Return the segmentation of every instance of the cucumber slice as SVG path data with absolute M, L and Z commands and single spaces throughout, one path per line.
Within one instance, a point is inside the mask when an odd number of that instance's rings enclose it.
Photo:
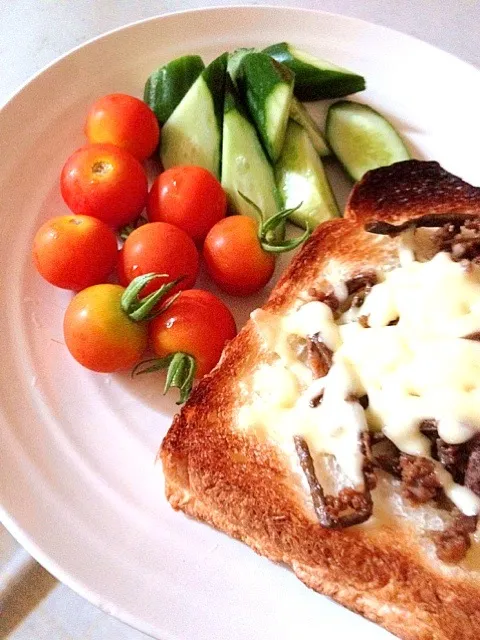
M 145 84 L 144 93 L 144 100 L 155 113 L 161 125 L 165 123 L 203 70 L 205 66 L 200 56 L 196 55 L 187 55 L 176 59 L 161 67 L 152 73 Z
M 321 223 L 339 215 L 339 211 L 320 159 L 314 147 L 306 130 L 291 119 L 288 124 L 284 147 L 275 168 L 275 177 L 284 208 L 295 208 L 301 203 L 300 207 L 289 216 L 290 220 L 301 227 L 313 229 Z
M 329 145 L 340 162 L 353 180 L 360 180 L 367 171 L 392 164 L 399 161 L 410 159 L 410 155 L 401 138 L 393 126 L 381 115 L 373 109 L 363 104 L 347 101 L 339 101 L 330 106 L 327 114 L 326 127 L 326 134 Z
M 236 87 L 236 82 L 240 67 L 243 60 L 246 55 L 257 51 L 253 48 L 238 48 L 234 52 L 229 54 L 228 62 L 227 67 L 227 71 Z
M 326 156 L 330 155 L 330 150 L 321 130 L 318 125 L 313 119 L 305 107 L 297 98 L 293 97 L 290 109 L 290 118 L 302 126 L 306 131 L 315 149 L 320 156 Z
M 244 194 L 262 210 L 265 221 L 279 212 L 279 200 L 274 178 L 273 170 L 267 158 L 257 135 L 254 125 L 250 122 L 247 114 L 241 103 L 238 95 L 231 79 L 227 76 L 225 95 L 225 106 L 223 128 L 222 157 L 222 170 L 221 183 L 227 194 L 230 208 L 233 212 L 246 215 L 257 219 L 256 210 L 241 197 L 240 193 Z M 283 235 L 283 230 L 279 229 L 279 236 Z
M 228 54 L 224 53 L 205 68 L 165 123 L 162 129 L 160 147 L 160 157 L 165 170 L 174 165 L 186 164 L 202 166 L 213 173 L 216 177 L 220 178 L 221 143 L 223 120 L 223 113 L 224 91 Z
M 365 79 L 361 76 L 327 61 L 316 58 L 298 49 L 285 41 L 268 47 L 263 51 L 290 69 L 295 75 L 295 96 L 303 101 L 311 101 L 330 98 L 342 97 L 365 89 Z
M 279 64 L 266 54 L 254 52 L 246 54 L 241 61 L 237 76 L 237 84 L 240 94 L 244 98 L 268 156 L 274 163 L 278 158 L 282 148 L 289 116 L 291 102 L 293 93 L 294 77 L 291 71 Z

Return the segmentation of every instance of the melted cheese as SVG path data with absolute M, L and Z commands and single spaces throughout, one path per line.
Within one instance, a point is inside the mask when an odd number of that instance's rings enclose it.
M 431 442 L 418 429 L 424 419 L 436 419 L 440 437 L 448 443 L 456 444 L 464 442 L 480 431 L 480 342 L 463 337 L 480 330 L 480 268 L 474 266 L 468 269 L 452 261 L 447 254 L 439 253 L 429 262 L 421 263 L 403 256 L 402 265 L 386 274 L 384 281 L 374 286 L 358 313 L 369 317 L 369 328 L 363 328 L 351 315 L 342 319 L 347 324 L 337 324 L 328 305 L 311 301 L 283 318 L 264 311 L 257 311 L 251 316 L 269 348 L 279 356 L 273 365 L 263 365 L 254 376 L 254 400 L 240 412 L 243 427 L 264 430 L 291 453 L 293 435 L 303 435 L 313 455 L 331 454 L 351 484 L 361 486 L 363 458 L 359 448 L 359 434 L 368 429 L 381 429 L 404 453 L 429 457 Z M 319 336 L 334 353 L 332 367 L 325 378 L 313 380 L 309 368 L 298 359 L 291 336 L 302 339 L 319 332 Z M 468 489 L 455 484 L 450 475 L 437 463 L 436 473 L 448 496 L 466 515 L 480 513 L 480 500 Z M 365 394 L 369 397 L 369 408 L 364 412 L 358 403 L 347 400 L 351 395 L 360 396 Z M 322 391 L 323 397 L 320 406 L 312 408 L 309 401 Z

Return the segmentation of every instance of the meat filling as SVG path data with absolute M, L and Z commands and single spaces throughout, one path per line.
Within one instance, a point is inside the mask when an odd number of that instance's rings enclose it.
M 409 501 L 414 504 L 422 504 L 436 498 L 442 489 L 442 487 L 436 475 L 433 461 L 426 458 L 401 454 L 399 461 L 399 468 L 401 476 L 401 487 L 402 495 Z
M 452 259 L 456 261 L 465 260 L 476 262 L 480 261 L 480 217 L 466 219 L 460 227 L 454 224 L 446 224 L 438 231 L 437 236 L 440 250 L 449 252 L 452 256 Z
M 465 486 L 474 492 L 478 496 L 480 496 L 480 444 L 477 439 L 471 450 L 466 467 L 465 476 Z
M 427 214 L 398 224 L 394 224 L 384 221 L 372 221 L 365 224 L 365 230 L 366 232 L 394 237 L 412 228 L 436 228 L 446 226 L 450 226 L 457 230 L 468 221 L 475 218 L 471 215 L 467 214 Z
M 316 475 L 313 462 L 308 445 L 303 437 L 295 436 L 294 440 L 297 453 L 301 466 L 309 485 L 315 512 L 321 526 L 331 529 L 337 529 L 346 528 L 364 522 L 370 518 L 373 510 L 373 504 L 368 481 L 365 477 L 363 492 L 350 488 L 342 489 L 336 496 L 326 495 Z
M 452 564 L 460 562 L 465 556 L 471 545 L 471 541 L 470 534 L 475 532 L 477 524 L 477 516 L 466 516 L 460 512 L 456 512 L 453 517 L 451 522 L 444 531 L 432 533 L 432 539 L 435 545 L 438 558 L 446 563 Z
M 314 379 L 320 378 L 326 376 L 332 364 L 332 352 L 322 341 L 318 334 L 315 334 L 307 339 L 307 364 L 311 370 Z
M 470 535 L 476 531 L 477 516 L 466 516 L 456 509 L 445 494 L 435 471 L 435 462 L 431 459 L 404 454 L 382 433 L 364 433 L 359 444 L 363 457 L 364 491 L 344 487 L 336 496 L 325 494 L 315 474 L 314 465 L 307 444 L 303 438 L 295 436 L 295 445 L 301 466 L 308 481 L 316 513 L 321 525 L 328 528 L 345 528 L 365 521 L 371 516 L 373 506 L 370 492 L 377 484 L 376 471 L 381 470 L 400 480 L 401 494 L 413 505 L 425 504 L 433 500 L 438 507 L 451 512 L 451 521 L 443 531 L 434 532 L 431 537 L 436 547 L 438 558 L 447 563 L 457 563 L 463 559 L 471 545 Z M 480 217 L 453 214 L 442 216 L 431 214 L 397 225 L 384 222 L 371 222 L 364 227 L 368 232 L 395 236 L 412 227 L 430 227 L 439 229 L 435 232 L 435 243 L 439 251 L 448 251 L 456 261 L 480 262 Z M 466 443 L 454 445 L 445 442 L 439 436 L 435 420 L 424 420 L 420 426 L 421 432 L 430 440 L 432 458 L 439 461 L 457 483 L 465 485 L 480 497 L 480 436 Z M 326 292 L 312 288 L 309 292 L 310 297 L 328 304 L 337 319 L 349 309 L 361 307 L 371 289 L 377 282 L 377 275 L 371 271 L 353 276 L 345 283 L 348 296 L 346 300 L 340 300 L 332 289 Z M 318 333 L 307 338 L 306 360 L 314 379 L 326 376 L 332 364 L 333 353 L 322 341 Z M 364 409 L 368 409 L 368 396 L 346 398 L 350 401 L 358 402 Z M 364 328 L 368 328 L 368 316 L 360 316 L 357 320 Z M 316 408 L 322 401 L 322 392 L 309 403 Z M 480 332 L 464 337 L 471 340 L 480 340 Z M 381 452 L 376 453 L 376 447 L 382 443 Z

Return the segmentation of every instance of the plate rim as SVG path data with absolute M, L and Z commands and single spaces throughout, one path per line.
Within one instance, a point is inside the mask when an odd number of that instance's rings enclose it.
M 251 10 L 255 11 L 272 10 L 291 11 L 296 13 L 319 14 L 356 23 L 360 23 L 369 27 L 373 26 L 379 29 L 405 37 L 422 44 L 450 57 L 475 71 L 480 73 L 480 69 L 473 64 L 429 42 L 405 32 L 374 22 L 365 19 L 334 12 L 288 5 L 273 5 L 266 3 L 256 4 L 249 2 L 245 4 L 223 5 L 215 5 L 175 11 L 170 11 L 139 19 L 102 32 L 69 49 L 56 57 L 29 77 L 16 88 L 9 92 L 0 104 L 0 118 L 3 111 L 26 87 L 51 68 L 78 51 L 102 39 L 132 27 L 176 15 L 235 10 Z
M 15 89 L 7 94 L 6 98 L 0 103 L 0 119 L 4 116 L 4 112 L 27 87 L 48 71 L 79 51 L 113 35 L 147 23 L 163 20 L 173 16 L 215 13 L 220 12 L 225 13 L 237 11 L 251 12 L 280 11 L 305 14 L 328 16 L 334 19 L 353 24 L 359 24 L 367 28 L 373 28 L 396 35 L 426 47 L 468 68 L 477 74 L 480 84 L 480 69 L 473 64 L 427 41 L 399 30 L 364 19 L 335 12 L 289 5 L 255 4 L 250 2 L 246 4 L 217 5 L 170 11 L 132 21 L 102 32 L 65 51 L 30 76 Z M 37 544 L 31 535 L 22 529 L 13 514 L 9 513 L 0 501 L 0 521 L 7 530 L 31 556 L 60 582 L 104 612 L 113 616 L 128 626 L 154 638 L 158 638 L 159 630 L 135 615 L 131 614 L 90 587 L 67 570 Z M 173 638 L 167 630 L 161 630 L 161 640 Z

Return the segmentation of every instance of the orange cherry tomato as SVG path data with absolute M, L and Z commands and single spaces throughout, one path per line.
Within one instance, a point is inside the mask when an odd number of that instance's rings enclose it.
M 256 292 L 266 285 L 272 276 L 275 268 L 275 256 L 263 250 L 257 234 L 257 224 L 252 218 L 242 215 L 234 215 L 226 218 L 217 223 L 210 231 L 205 240 L 203 251 L 206 267 L 209 274 L 222 290 L 232 295 L 239 296 L 245 296 Z
M 131 368 L 142 356 L 148 344 L 148 327 L 146 323 L 132 321 L 121 307 L 121 298 L 125 290 L 122 286 L 114 284 L 99 284 L 83 290 L 72 299 L 66 311 L 63 323 L 65 343 L 72 356 L 85 367 L 93 371 L 108 373 L 123 369 Z
M 58 287 L 77 291 L 82 289 L 105 281 L 113 270 L 117 260 L 117 241 L 114 232 L 103 222 L 93 217 L 80 215 L 66 215 L 53 218 L 44 223 L 36 233 L 33 243 L 33 259 L 38 272 L 49 282 Z
M 182 230 L 170 224 L 162 222 L 146 223 L 137 228 L 127 237 L 119 258 L 118 270 L 122 282 L 130 282 L 138 276 L 153 272 L 166 275 L 165 279 L 158 278 L 145 287 L 141 295 L 147 295 L 167 282 L 183 276 L 183 280 L 173 289 L 172 293 L 181 289 L 191 288 L 195 283 L 199 268 L 199 256 L 195 245 L 191 238 Z
M 85 133 L 90 143 L 111 143 L 128 151 L 138 159 L 142 161 L 152 155 L 159 143 L 160 129 L 156 116 L 150 108 L 142 101 L 130 95 L 115 93 L 100 98 L 91 106 L 86 119 L 85 128 Z
M 61 175 L 61 193 L 67 205 L 73 213 L 93 216 L 114 227 L 123 226 L 136 219 L 144 208 L 148 192 L 148 183 L 146 174 L 140 162 L 127 151 L 110 144 L 90 144 L 79 149 L 70 156 L 64 166 Z
M 192 356 L 196 363 L 196 370 L 195 377 L 199 378 L 211 371 L 218 361 L 226 342 L 236 336 L 236 328 L 234 319 L 228 307 L 218 298 L 208 291 L 191 289 L 180 293 L 167 310 L 152 320 L 149 329 L 150 341 L 153 349 L 158 356 L 163 357 L 180 352 Z
M 161 221 L 170 223 L 182 229 L 198 244 L 203 242 L 208 232 L 217 222 L 225 217 L 227 209 L 227 200 L 226 195 L 220 183 L 212 173 L 199 166 L 180 166 L 170 168 L 159 175 L 152 185 L 147 202 L 147 214 L 150 221 Z

